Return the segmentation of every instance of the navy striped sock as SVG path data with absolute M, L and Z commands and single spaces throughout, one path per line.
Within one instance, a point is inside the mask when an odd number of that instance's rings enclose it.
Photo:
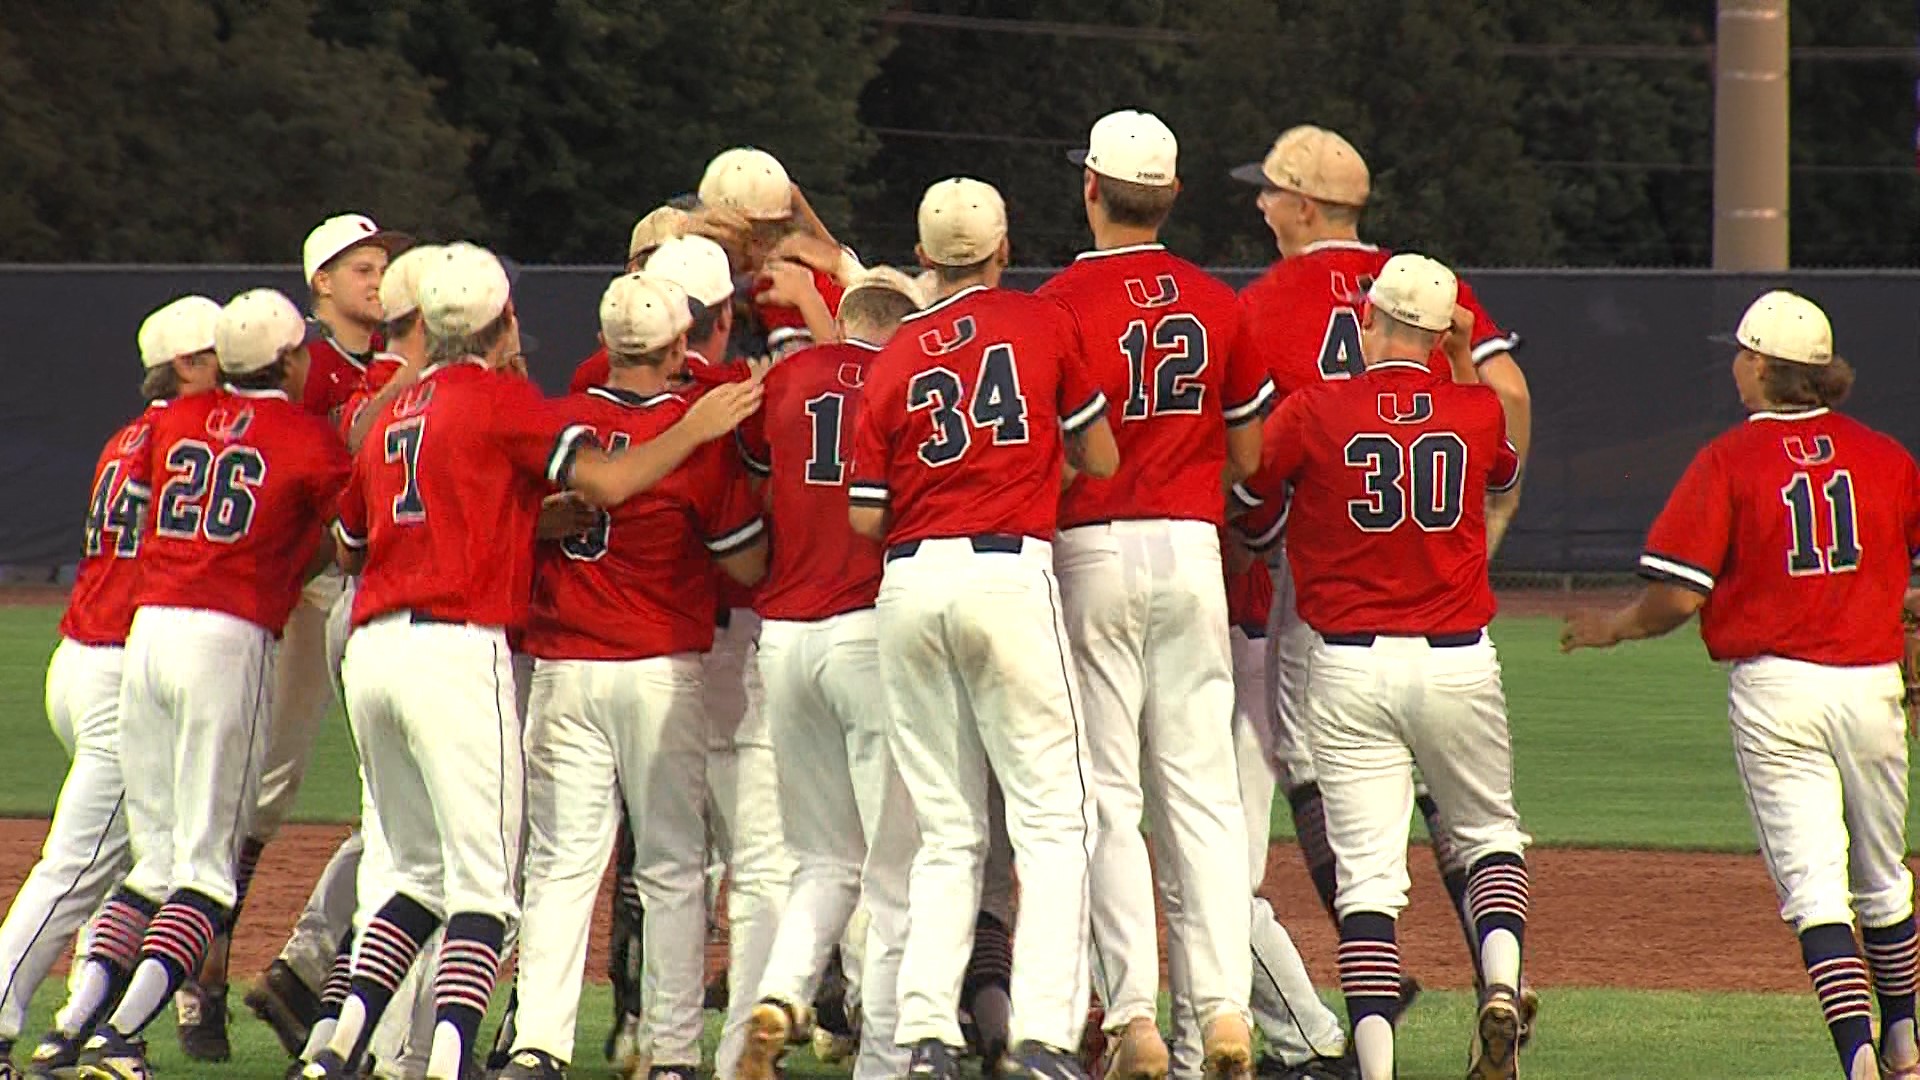
M 450 1022 L 460 1034 L 462 1061 L 470 1057 L 477 1042 L 478 1030 L 490 1002 L 498 975 L 505 932 L 505 923 L 497 917 L 474 913 L 460 913 L 449 917 L 441 946 L 434 987 L 437 1014 L 436 1025 Z
M 130 1037 L 139 1033 L 161 1012 L 176 990 L 198 969 L 220 928 L 226 925 L 228 912 L 224 905 L 193 890 L 185 889 L 175 892 L 149 922 L 140 955 L 141 962 L 110 1023 L 117 1032 Z
M 248 838 L 243 841 L 237 860 L 235 874 L 236 898 L 228 923 L 223 929 L 230 934 L 239 920 L 261 857 L 266 845 L 266 841 Z
M 1359 911 L 1350 913 L 1341 920 L 1338 959 L 1341 987 L 1345 996 L 1350 1023 L 1356 1025 L 1366 1016 L 1380 1016 L 1391 1022 L 1397 1014 L 1402 971 L 1394 918 L 1383 913 Z
M 1476 985 L 1484 983 L 1479 946 L 1482 936 L 1476 924 L 1467 900 L 1469 873 L 1441 817 L 1437 802 L 1427 790 L 1417 790 L 1415 801 L 1429 835 L 1434 859 L 1460 926 L 1476 973 Z
M 1859 955 L 1851 926 L 1844 924 L 1824 924 L 1806 928 L 1799 934 L 1804 962 L 1821 1005 L 1844 1070 L 1850 1068 L 1858 1051 L 1871 1043 L 1871 993 L 1866 965 Z
M 146 929 L 161 905 L 122 888 L 104 905 L 88 930 L 88 958 L 101 961 L 121 971 L 130 971 L 138 961 Z
M 357 1060 L 364 1054 L 372 1033 L 389 1005 L 399 985 L 413 965 L 423 944 L 439 926 L 440 919 L 415 899 L 396 893 L 371 920 L 362 935 L 353 965 L 349 996 L 360 998 L 364 1011 L 364 1022 L 356 1036 L 354 1050 L 347 1060 Z
M 352 991 L 353 951 L 354 936 L 350 930 L 342 939 L 324 984 L 320 998 L 320 1017 L 327 1019 L 338 1019 L 342 1005 Z
M 1862 937 L 1880 1011 L 1883 1049 L 1899 1021 L 1914 1021 L 1916 1013 L 1916 990 L 1920 988 L 1920 938 L 1916 938 L 1916 921 L 1910 914 L 1905 920 L 1887 926 L 1862 928 Z

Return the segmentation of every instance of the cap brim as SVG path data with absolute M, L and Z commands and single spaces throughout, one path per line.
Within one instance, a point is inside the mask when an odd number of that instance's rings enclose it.
M 1232 169 L 1229 174 L 1232 179 L 1255 186 L 1267 187 L 1272 185 L 1266 176 L 1261 162 L 1253 162 Z

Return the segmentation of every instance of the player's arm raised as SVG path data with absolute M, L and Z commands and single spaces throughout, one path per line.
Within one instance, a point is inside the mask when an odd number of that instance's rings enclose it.
M 613 507 L 645 491 L 678 467 L 699 446 L 728 434 L 760 406 L 763 391 L 757 379 L 720 385 L 702 395 L 681 419 L 659 437 L 611 454 L 596 447 L 581 445 L 560 469 L 566 486 L 599 507 Z
M 1499 398 L 1506 418 L 1507 434 L 1524 464 L 1530 448 L 1531 420 L 1531 400 L 1525 376 L 1509 352 L 1502 350 L 1485 359 L 1478 367 L 1480 381 L 1491 387 Z M 1517 482 L 1510 490 L 1490 495 L 1487 501 L 1487 531 L 1490 555 L 1497 551 L 1518 507 L 1522 484 Z

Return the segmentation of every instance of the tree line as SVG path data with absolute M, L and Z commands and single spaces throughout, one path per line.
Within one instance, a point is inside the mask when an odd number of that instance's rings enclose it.
M 1274 254 L 1248 189 L 1226 178 L 1230 166 L 1260 158 L 1279 130 L 1304 121 L 1338 128 L 1363 151 L 1376 173 L 1370 235 L 1468 265 L 1704 265 L 1711 247 L 1712 4 L 1675 0 L 1112 0 L 1097 11 L 1070 0 L 7 0 L 0 35 L 0 261 L 290 262 L 313 222 L 351 208 L 426 237 L 473 237 L 526 262 L 618 262 L 636 216 L 695 185 L 706 160 L 725 145 L 757 144 L 778 154 L 835 232 L 871 259 L 902 260 L 911 252 L 915 204 L 928 181 L 962 172 L 993 181 L 1007 195 L 1017 262 L 1058 265 L 1086 242 L 1076 172 L 1062 160 L 1100 114 L 1124 106 L 1157 111 L 1180 136 L 1184 192 L 1167 239 L 1205 263 L 1263 263 Z M 1792 66 L 1792 249 L 1796 265 L 1911 265 L 1920 239 L 1920 172 L 1915 169 L 1915 73 L 1910 62 L 1851 62 L 1843 55 Z M 1911 44 L 1914 6 L 1902 0 L 1793 5 L 1794 45 Z

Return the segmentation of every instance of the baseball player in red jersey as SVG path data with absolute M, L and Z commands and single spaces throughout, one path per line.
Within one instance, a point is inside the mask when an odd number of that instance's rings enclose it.
M 702 206 L 738 212 L 749 223 L 738 269 L 756 279 L 751 293 L 754 317 L 773 345 L 780 334 L 803 331 L 816 343 L 832 342 L 837 332 L 834 322 L 842 292 L 846 256 L 810 209 L 780 162 L 770 152 L 750 147 L 734 147 L 715 155 L 704 172 L 698 190 Z M 777 297 L 767 295 L 772 282 L 767 273 L 773 260 L 799 259 L 803 245 L 814 290 L 787 288 Z
M 381 342 L 378 333 L 382 315 L 379 288 L 390 257 L 411 242 L 405 235 L 384 230 L 362 214 L 342 214 L 328 219 L 310 231 L 303 244 L 301 265 L 313 299 L 307 352 L 310 358 L 300 403 L 339 430 L 346 402 L 360 386 Z M 249 816 L 247 839 L 240 852 L 239 882 L 242 902 L 258 860 L 296 800 L 317 731 L 333 692 L 333 671 L 327 664 L 326 619 L 342 590 L 342 577 L 331 568 L 309 584 L 282 633 L 276 666 L 271 725 L 258 804 Z M 206 969 L 176 999 L 182 1050 L 199 1060 L 226 1061 L 226 938 L 210 954 Z M 296 1031 L 274 1017 L 297 1005 L 298 1019 L 311 1023 L 310 1005 L 332 959 L 331 943 L 294 953 L 294 965 L 275 964 L 255 984 L 248 1005 L 268 1018 L 285 1044 Z
M 72 759 L 38 861 L 21 884 L 0 928 L 0 1075 L 7 1075 L 13 1046 L 23 1030 L 30 1001 L 70 939 L 131 868 L 119 743 L 120 693 L 126 637 L 133 617 L 143 498 L 127 488 L 131 459 L 147 453 L 152 419 L 170 400 L 211 389 L 215 384 L 214 329 L 221 306 L 205 297 L 187 296 L 156 309 L 141 325 L 137 339 L 146 374 L 141 388 L 148 407 L 106 441 L 94 472 L 84 530 L 83 550 L 46 678 L 46 706 L 50 725 Z M 74 1065 L 78 1047 L 55 1033 L 34 1056 L 33 1067 L 44 1072 Z M 94 948 L 123 977 L 137 959 L 134 949 L 114 949 L 109 941 L 82 942 L 74 965 L 82 969 Z
M 1243 344 L 1233 290 L 1161 247 L 1156 237 L 1178 194 L 1175 135 L 1155 116 L 1128 110 L 1102 117 L 1074 160 L 1084 163 L 1083 200 L 1096 246 L 1037 291 L 1071 311 L 1089 372 L 1119 409 L 1115 433 L 1123 463 L 1111 479 L 1077 479 L 1061 497 L 1056 563 L 1074 657 L 1082 679 L 1100 827 L 1091 869 L 1093 939 L 1105 1030 L 1117 1039 L 1108 1075 L 1119 1080 L 1154 1080 L 1167 1074 L 1169 1056 L 1155 1022 L 1159 970 L 1152 874 L 1140 825 L 1150 806 L 1156 844 L 1183 896 L 1183 971 L 1202 1030 L 1207 1074 L 1232 1078 L 1247 1075 L 1252 1064 L 1247 998 L 1251 981 L 1245 863 L 1216 856 L 1246 847 L 1243 816 L 1217 794 L 1235 789 L 1231 656 L 1218 531 L 1225 517 L 1221 477 L 1244 478 L 1259 462 L 1260 423 L 1273 386 L 1259 359 Z
M 1004 204 L 991 185 L 956 177 L 931 186 L 918 209 L 919 257 L 937 271 L 941 299 L 909 318 L 871 367 L 854 444 L 849 514 L 855 531 L 887 545 L 879 605 L 881 667 L 893 722 L 888 742 L 913 797 L 922 840 L 912 869 L 909 924 L 900 967 L 897 1043 L 913 1048 L 913 1075 L 953 1077 L 961 1041 L 957 998 L 978 906 L 989 766 L 1003 789 L 1017 873 L 1028 899 L 1017 916 L 1012 981 L 1016 1073 L 1061 1078 L 1081 1075 L 1071 1050 L 1079 1045 L 1088 997 L 1088 863 L 1094 844 L 1094 807 L 1077 688 L 1069 657 L 1052 559 L 1063 459 L 1094 479 L 1113 475 L 1119 456 L 1105 418 L 1106 398 L 1083 364 L 1075 329 L 1056 302 L 996 288 L 1008 258 Z
M 559 1080 L 571 1058 L 592 904 L 605 869 L 623 799 L 639 844 L 635 872 L 646 914 L 643 930 L 652 988 L 644 1018 L 652 1040 L 653 1077 L 692 1080 L 701 1058 L 705 843 L 703 823 L 705 754 L 701 656 L 714 641 L 712 563 L 746 585 L 758 581 L 766 569 L 766 545 L 760 505 L 731 446 L 712 442 L 647 492 L 611 509 L 583 534 L 542 546 L 536 560 L 531 618 L 523 647 L 536 658 L 526 736 L 529 834 L 514 1053 L 501 1076 L 507 1080 Z M 689 400 L 673 391 L 686 358 L 687 295 L 677 284 L 647 272 L 616 278 L 601 301 L 601 336 L 612 361 L 612 382 L 564 406 L 609 447 L 646 442 L 683 416 Z
M 626 268 L 629 273 L 643 269 L 648 258 L 665 241 L 686 235 L 694 220 L 690 214 L 671 205 L 663 205 L 650 212 L 638 221 L 630 235 Z M 580 394 L 606 383 L 610 370 L 605 347 L 601 346 L 579 364 L 570 379 L 569 394 Z
M 779 813 L 786 844 L 798 868 L 754 997 L 750 1034 L 735 1074 L 740 1080 L 770 1080 L 792 1032 L 805 1028 L 824 969 L 862 901 L 878 937 L 899 942 L 906 917 L 906 872 L 916 840 L 911 803 L 888 750 L 886 700 L 872 691 L 880 678 L 876 600 L 882 572 L 881 549 L 851 532 L 846 514 L 850 448 L 869 367 L 905 317 L 919 308 L 908 278 L 896 271 L 877 267 L 843 296 L 839 316 L 840 342 L 802 351 L 778 364 L 766 377 L 766 406 L 739 434 L 747 465 L 767 478 L 770 523 L 779 536 L 768 577 L 754 603 L 763 620 L 757 656 L 778 775 Z M 893 1042 L 898 952 L 879 948 L 860 950 L 868 962 L 860 978 L 867 1007 L 855 1076 L 865 1080 L 903 1075 L 906 1063 Z
M 1631 606 L 1612 612 L 1570 616 L 1561 641 L 1565 652 L 1664 635 L 1699 613 L 1704 644 L 1714 660 L 1729 664 L 1729 709 L 1736 760 L 1783 918 L 1794 930 L 1848 1080 L 1920 1077 L 1920 1050 L 1915 1041 L 1916 942 L 1912 878 L 1907 868 L 1908 753 L 1901 706 L 1902 601 L 1920 557 L 1920 467 L 1898 441 L 1834 411 L 1852 387 L 1853 371 L 1835 352 L 1829 319 L 1813 302 L 1791 292 L 1769 292 L 1750 305 L 1737 327 L 1733 377 L 1749 419 L 1696 454 L 1650 531 L 1638 569 L 1651 583 Z M 1875 1052 L 1871 1014 L 1874 995 L 1880 1007 L 1880 1042 Z M 1856 915 L 1867 954 L 1863 963 L 1853 932 Z
M 229 926 L 237 894 L 234 858 L 259 782 L 276 635 L 298 599 L 301 584 L 317 567 L 321 524 L 346 477 L 346 454 L 322 423 L 289 399 L 305 379 L 304 324 L 290 300 L 268 289 L 239 295 L 220 312 L 214 334 L 224 388 L 177 401 L 153 416 L 145 451 L 127 459 L 126 491 L 151 498 L 150 528 L 141 540 L 134 616 L 127 639 L 120 703 L 122 753 L 147 767 L 123 770 L 134 868 L 94 924 L 96 934 L 140 941 L 138 962 L 116 1009 L 82 1051 L 78 1076 L 128 1080 L 149 1076 L 140 1034 L 201 961 L 216 935 Z M 106 994 L 112 963 L 90 961 L 65 1015 L 75 1020 L 90 1017 Z
M 1258 205 L 1282 257 L 1241 294 L 1249 336 L 1265 356 L 1280 397 L 1324 381 L 1349 378 L 1361 371 L 1359 321 L 1365 293 L 1391 253 L 1359 240 L 1359 221 L 1371 189 L 1367 166 L 1353 146 L 1335 132 L 1302 125 L 1282 133 L 1263 162 L 1235 169 L 1234 177 L 1261 187 Z M 1301 724 L 1305 661 L 1313 637 L 1298 617 L 1282 551 L 1273 558 L 1277 601 L 1269 646 L 1277 746 L 1292 815 L 1314 884 L 1331 915 L 1335 873 L 1324 838 L 1324 817 Z M 1465 282 L 1460 284 L 1460 304 L 1475 315 L 1472 348 L 1478 378 L 1494 388 L 1502 402 L 1510 434 L 1524 461 L 1530 430 L 1530 402 L 1525 379 L 1511 355 L 1519 340 L 1491 319 Z M 1465 866 L 1443 843 L 1435 845 L 1435 856 L 1472 953 L 1473 930 L 1464 908 Z M 1518 487 L 1493 495 L 1487 509 L 1491 552 L 1497 549 L 1517 503 Z M 1444 812 L 1417 778 L 1416 803 L 1435 838 L 1448 834 L 1437 818 Z M 1435 373 L 1448 373 L 1448 360 L 1437 352 L 1428 360 Z M 1409 978 L 1406 994 L 1409 1002 L 1418 985 Z M 1536 999 L 1529 990 L 1524 995 L 1530 1011 Z
M 1498 658 L 1484 630 L 1495 610 L 1487 575 L 1486 494 L 1518 482 L 1518 455 L 1504 436 L 1504 417 L 1493 391 L 1433 372 L 1426 362 L 1442 339 L 1459 376 L 1473 374 L 1464 338 L 1472 316 L 1456 306 L 1457 284 L 1450 270 L 1420 255 L 1389 259 L 1370 287 L 1361 317 L 1363 374 L 1288 396 L 1267 424 L 1261 469 L 1246 485 L 1259 497 L 1276 501 L 1292 483 L 1289 557 L 1301 616 L 1319 639 L 1310 652 L 1305 706 L 1309 744 L 1324 799 L 1327 839 L 1336 859 L 1341 978 L 1362 1078 L 1385 1080 L 1393 1075 L 1401 970 L 1394 926 L 1408 894 L 1407 836 L 1416 764 L 1446 812 L 1443 823 L 1468 867 L 1466 894 L 1485 982 L 1469 1076 L 1489 1079 L 1516 1075 L 1520 1019 L 1517 996 L 1527 903 L 1526 842 L 1512 803 L 1510 749 Z
M 428 332 L 429 366 L 417 385 L 396 398 L 372 424 L 341 502 L 336 536 L 346 568 L 360 574 L 343 674 L 360 763 L 403 883 L 369 923 L 357 950 L 351 986 L 332 1038 L 302 1072 L 309 1077 L 344 1077 L 427 938 L 445 924 L 435 987 L 437 1019 L 427 1077 L 448 1080 L 472 1075 L 476 1031 L 496 978 L 506 921 L 518 915 L 515 888 L 521 820 L 520 724 L 505 636 L 524 622 L 531 580 L 535 518 L 551 484 L 570 486 L 598 505 L 617 505 L 656 482 L 701 444 L 726 433 L 758 404 L 758 383 L 737 384 L 708 393 L 681 421 L 645 444 L 609 456 L 593 448 L 593 436 L 509 368 L 519 354 L 519 331 L 505 271 L 493 255 L 469 244 L 447 246 L 421 278 L 420 311 Z M 440 671 L 442 678 L 422 683 L 421 670 Z

